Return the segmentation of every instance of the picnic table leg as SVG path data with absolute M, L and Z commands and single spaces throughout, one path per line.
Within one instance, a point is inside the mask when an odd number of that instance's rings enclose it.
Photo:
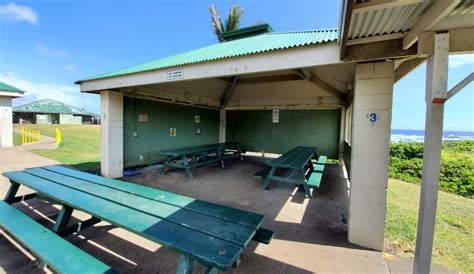
M 185 170 L 186 176 L 187 174 L 188 179 L 193 179 L 192 169 L 187 166 L 189 166 L 189 162 L 187 156 L 183 156 L 182 158 L 183 164 Z
M 71 217 L 72 213 L 74 209 L 72 207 L 65 205 L 63 205 L 61 210 L 59 214 L 53 227 L 53 231 L 57 233 L 60 232 L 67 227 L 68 224 Z
M 18 191 L 20 185 L 19 184 L 15 182 L 10 180 L 10 187 L 4 199 L 4 201 L 8 204 L 12 204 L 14 201 L 16 195 Z
M 164 170 L 160 173 L 163 175 L 165 175 L 167 172 L 169 167 L 168 167 L 167 163 L 169 163 L 172 159 L 172 157 L 168 157 L 166 161 L 164 163 Z
M 195 260 L 186 256 L 182 255 L 180 255 L 179 261 L 176 273 L 179 274 L 189 274 L 193 273 L 194 263 L 195 265 Z
M 241 149 L 239 144 L 236 144 L 237 152 L 241 161 L 243 161 L 243 158 Z
M 265 176 L 265 181 L 263 187 L 262 185 L 262 189 L 267 190 L 268 190 L 270 181 L 272 181 L 267 177 L 273 176 L 274 173 L 276 169 L 276 167 L 272 167 L 272 168 L 269 173 Z
M 216 152 L 218 158 L 224 157 L 223 156 L 225 153 L 225 146 L 223 151 L 222 151 L 218 149 Z M 220 159 L 221 167 L 224 168 L 225 168 L 224 162 L 223 159 Z

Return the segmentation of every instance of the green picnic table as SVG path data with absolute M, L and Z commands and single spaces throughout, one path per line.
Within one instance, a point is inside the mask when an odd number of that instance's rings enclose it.
M 322 178 L 322 174 L 324 170 L 324 166 L 326 162 L 326 156 L 317 156 L 317 149 L 314 147 L 305 147 L 299 146 L 283 154 L 279 157 L 268 162 L 266 167 L 254 175 L 259 178 L 265 179 L 263 189 L 267 190 L 269 186 L 270 180 L 294 184 L 303 186 L 307 197 L 313 197 L 309 188 L 319 187 Z
M 190 273 L 196 262 L 206 266 L 209 272 L 216 273 L 218 269 L 225 271 L 240 260 L 240 255 L 249 242 L 253 240 L 264 243 L 269 243 L 274 233 L 261 227 L 264 216 L 262 215 L 195 199 L 188 197 L 144 186 L 94 175 L 61 166 L 49 166 L 38 168 L 32 168 L 21 171 L 7 172 L 2 174 L 11 181 L 10 189 L 4 201 L 8 204 L 37 197 L 63 205 L 53 229 L 58 235 L 65 236 L 82 230 L 102 220 L 141 236 L 181 254 L 176 273 Z M 69 222 L 74 209 L 90 214 L 93 218 L 69 226 Z M 37 192 L 17 198 L 16 193 L 21 184 Z
M 216 162 L 220 162 L 222 168 L 225 168 L 224 159 L 237 155 L 243 160 L 241 153 L 240 144 L 236 142 L 227 142 L 223 143 L 213 144 L 172 150 L 162 151 L 159 153 L 166 155 L 167 159 L 164 163 L 165 168 L 162 174 L 164 174 L 171 168 L 177 168 L 184 169 L 186 174 L 189 179 L 193 179 L 192 170 L 199 166 L 207 165 Z

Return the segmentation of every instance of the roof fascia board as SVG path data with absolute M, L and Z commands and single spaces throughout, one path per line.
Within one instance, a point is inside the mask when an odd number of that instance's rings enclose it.
M 348 34 L 350 26 L 350 23 L 353 11 L 354 1 L 352 0 L 342 0 L 343 2 L 343 7 L 341 10 L 342 13 L 341 18 L 341 25 L 339 33 L 340 34 L 339 41 L 339 54 L 341 59 L 344 59 L 345 55 L 346 45 Z
M 13 97 L 21 97 L 25 95 L 22 93 L 10 91 L 0 91 L 0 96 Z
M 126 87 L 155 84 L 167 82 L 192 80 L 223 77 L 255 73 L 281 70 L 340 63 L 339 48 L 337 42 L 332 42 L 324 44 L 300 47 L 244 56 L 188 65 L 165 69 L 100 79 L 80 82 L 80 87 L 82 92 L 91 92 Z M 178 80 L 167 80 L 168 72 L 183 69 L 183 77 Z
M 417 54 L 417 47 L 413 46 L 406 50 L 402 50 L 402 39 L 397 39 L 395 40 L 390 40 L 358 45 L 350 46 L 347 47 L 346 52 L 345 61 L 354 62 L 361 62 L 383 60 L 387 59 L 400 58 L 404 58 L 412 56 L 415 57 Z
M 454 8 L 459 4 L 461 0 L 444 0 L 440 1 L 434 1 L 428 9 L 424 11 L 416 23 L 411 27 L 409 32 L 406 33 L 403 39 L 403 49 L 405 50 L 412 46 L 418 39 L 418 36 L 423 32 L 428 30 L 432 28 L 442 19 L 451 13 Z

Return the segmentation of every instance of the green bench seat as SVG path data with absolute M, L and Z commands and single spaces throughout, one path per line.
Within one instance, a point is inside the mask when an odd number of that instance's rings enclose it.
M 321 182 L 324 169 L 327 158 L 326 156 L 319 156 L 318 161 L 314 164 L 313 165 L 313 171 L 307 181 L 308 186 L 312 188 L 319 187 Z
M 0 201 L 0 228 L 6 232 L 35 255 L 46 265 L 59 273 L 111 273 L 115 272 L 111 268 L 49 230 L 35 221 L 8 204 L 4 201 Z

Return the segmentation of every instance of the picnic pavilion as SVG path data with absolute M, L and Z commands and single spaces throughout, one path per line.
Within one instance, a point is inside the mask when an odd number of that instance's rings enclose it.
M 12 99 L 22 97 L 24 93 L 24 91 L 20 89 L 2 82 L 0 82 L 0 147 L 13 147 L 13 132 L 12 109 Z
M 471 52 L 474 48 L 474 5 L 471 1 L 453 0 L 433 1 L 419 0 L 397 1 L 352 1 L 343 0 L 339 27 L 335 29 L 282 32 L 274 32 L 268 24 L 257 25 L 226 33 L 224 42 L 139 65 L 78 81 L 82 92 L 99 94 L 101 103 L 101 175 L 114 178 L 121 177 L 124 168 L 155 163 L 165 159 L 160 151 L 224 142 L 239 142 L 244 151 L 283 153 L 297 146 L 316 146 L 319 153 L 333 159 L 340 159 L 347 171 L 350 183 L 349 196 L 348 240 L 352 243 L 375 250 L 383 250 L 393 88 L 394 84 L 422 63 L 427 63 L 426 86 L 426 121 L 424 161 L 417 243 L 414 272 L 429 272 L 433 239 L 442 135 L 443 109 L 446 101 L 472 80 L 472 74 L 449 92 L 447 85 L 448 73 L 448 58 L 450 54 Z

